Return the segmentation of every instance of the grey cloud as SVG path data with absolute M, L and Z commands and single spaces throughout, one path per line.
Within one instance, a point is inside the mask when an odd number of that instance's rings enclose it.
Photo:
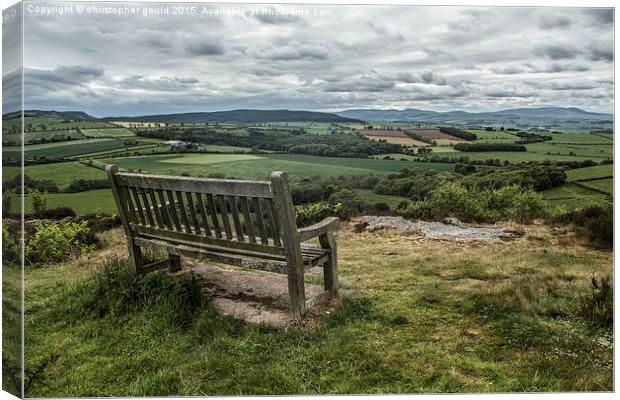
M 588 59 L 592 61 L 606 61 L 613 62 L 614 56 L 613 43 L 592 43 L 589 47 Z
M 580 52 L 571 45 L 567 44 L 557 44 L 553 45 L 544 45 L 533 48 L 533 53 L 536 55 L 547 57 L 553 60 L 566 59 L 574 59 Z
M 287 61 L 308 59 L 321 60 L 326 60 L 330 58 L 330 53 L 328 49 L 322 45 L 308 44 L 303 44 L 296 42 L 294 42 L 287 45 L 279 46 L 272 46 L 268 48 L 264 48 L 259 50 L 253 50 L 249 53 L 259 58 L 263 58 L 278 61 Z
M 554 16 L 543 16 L 540 18 L 539 25 L 542 29 L 564 29 L 570 27 L 572 21 L 568 17 L 560 15 Z
M 201 56 L 217 56 L 225 54 L 225 49 L 223 45 L 220 40 L 216 39 L 200 39 L 202 40 L 197 40 L 192 43 L 188 44 L 186 48 L 188 55 Z
M 421 80 L 425 83 L 430 84 L 434 84 L 438 85 L 443 86 L 447 84 L 447 82 L 445 78 L 434 73 L 429 71 L 426 71 L 420 75 Z
M 499 106 L 565 105 L 600 111 L 611 111 L 613 102 L 613 73 L 613 28 L 610 11 L 563 8 L 439 7 L 377 6 L 331 6 L 336 14 L 330 18 L 247 18 L 248 14 L 207 17 L 174 16 L 129 19 L 105 17 L 101 15 L 26 17 L 24 60 L 26 66 L 27 104 L 33 108 L 82 109 L 97 116 L 175 111 L 208 111 L 235 108 L 276 107 L 320 110 L 365 107 L 452 109 L 493 109 Z M 312 10 L 322 6 L 300 5 L 296 7 Z M 238 5 L 248 11 L 256 5 Z
M 288 14 L 285 15 L 282 11 L 274 8 L 269 8 L 265 10 L 266 11 L 261 10 L 256 14 L 252 16 L 262 23 L 271 25 L 288 24 L 296 23 L 301 20 L 299 16 Z
M 393 79 L 375 74 L 364 74 L 344 81 L 336 82 L 329 82 L 319 85 L 327 92 L 382 92 L 394 88 L 395 84 Z
M 130 76 L 132 77 L 125 78 L 118 82 L 118 85 L 124 88 L 131 89 L 140 89 L 156 91 L 170 91 L 187 90 L 193 87 L 200 82 L 197 78 L 190 77 L 186 78 L 180 77 L 168 77 L 152 78 L 141 76 Z
M 24 79 L 27 84 L 30 81 L 43 82 L 49 85 L 60 84 L 69 86 L 76 85 L 81 85 L 99 78 L 105 73 L 102 67 L 83 66 L 59 66 L 53 69 L 42 69 L 24 68 Z
M 587 9 L 583 10 L 583 13 L 591 17 L 594 22 L 598 24 L 612 24 L 614 21 L 613 8 L 593 8 L 591 9 Z

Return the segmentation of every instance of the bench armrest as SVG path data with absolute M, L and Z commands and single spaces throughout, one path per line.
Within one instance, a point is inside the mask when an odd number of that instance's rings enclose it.
M 335 230 L 339 225 L 340 220 L 336 217 L 328 217 L 320 222 L 298 230 L 300 235 L 300 240 L 303 242 Z

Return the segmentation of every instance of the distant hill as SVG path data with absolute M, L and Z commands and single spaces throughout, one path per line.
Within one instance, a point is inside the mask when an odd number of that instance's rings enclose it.
M 97 120 L 97 118 L 90 115 L 84 112 L 80 111 L 56 111 L 52 110 L 48 111 L 40 110 L 28 110 L 24 111 L 24 117 L 38 117 L 59 118 L 75 120 Z M 20 116 L 21 114 L 20 110 L 19 111 L 3 114 L 2 119 L 7 120 L 21 117 Z
M 364 122 L 356 118 L 342 116 L 331 113 L 303 111 L 279 110 L 257 110 L 241 109 L 237 110 L 212 112 L 203 112 L 172 114 L 139 116 L 135 117 L 107 117 L 102 119 L 109 121 L 137 122 L 172 123 L 253 123 L 282 122 L 323 122 L 334 123 L 357 122 Z
M 335 113 L 341 116 L 371 121 L 389 121 L 426 120 L 475 119 L 501 117 L 526 117 L 559 118 L 594 119 L 598 120 L 613 119 L 613 115 L 611 114 L 588 112 L 578 108 L 546 107 L 541 108 L 527 108 L 509 109 L 493 112 L 472 113 L 463 111 L 456 111 L 440 112 L 416 109 L 407 109 L 401 110 L 353 109 Z

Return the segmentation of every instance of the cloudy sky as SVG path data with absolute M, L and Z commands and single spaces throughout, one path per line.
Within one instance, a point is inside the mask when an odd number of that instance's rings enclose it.
M 140 14 L 118 16 L 110 7 L 119 3 L 100 3 L 99 14 L 88 14 L 85 8 L 97 5 L 84 2 L 82 11 L 66 11 L 62 14 L 52 7 L 63 3 L 44 2 L 49 10 L 25 9 L 24 53 L 26 109 L 83 110 L 95 116 L 131 115 L 252 108 L 270 109 L 279 108 L 335 111 L 351 108 L 418 108 L 442 111 L 448 110 L 485 111 L 516 107 L 561 106 L 580 107 L 590 111 L 613 112 L 613 14 L 611 10 L 564 8 L 498 8 L 383 6 L 240 6 L 225 4 L 221 7 L 192 4 L 196 10 L 184 9 L 186 15 L 143 16 L 143 12 L 180 4 L 146 3 L 124 3 Z M 11 78 L 5 69 L 5 86 Z

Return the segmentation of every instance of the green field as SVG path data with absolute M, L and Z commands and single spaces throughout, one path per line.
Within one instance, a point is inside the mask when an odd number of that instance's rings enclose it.
M 574 183 L 595 190 L 611 195 L 613 194 L 613 178 L 603 178 L 605 179 L 592 180 L 588 181 L 576 182 Z
M 612 158 L 613 156 L 613 145 L 611 142 L 604 144 L 591 145 L 561 144 L 553 142 L 543 142 L 526 145 L 528 153 L 536 153 L 545 155 L 549 152 L 552 157 L 558 154 L 565 156 L 570 156 L 571 153 L 580 157 L 586 157 L 594 160 Z
M 50 209 L 61 207 L 70 207 L 79 215 L 99 211 L 111 214 L 117 214 L 116 206 L 110 189 L 100 189 L 82 192 L 69 194 L 61 193 L 52 193 L 47 195 L 47 208 Z M 25 200 L 25 206 L 26 212 L 32 212 L 32 206 L 31 199 L 27 196 Z
M 444 163 L 417 163 L 409 161 L 337 158 L 290 154 L 268 154 L 264 155 L 244 154 L 227 155 L 223 154 L 184 154 L 178 155 L 149 156 L 108 159 L 104 161 L 116 164 L 125 169 L 140 170 L 161 174 L 177 174 L 185 173 L 195 176 L 207 176 L 211 174 L 223 174 L 228 177 L 233 177 L 247 179 L 266 179 L 272 171 L 286 171 L 292 176 L 309 177 L 316 176 L 327 177 L 392 173 L 399 172 L 402 168 L 444 171 L 452 171 L 455 165 Z
M 607 164 L 605 165 L 598 165 L 590 167 L 583 168 L 566 171 L 567 177 L 568 182 L 577 181 L 590 180 L 597 179 L 613 177 L 613 164 Z
M 607 206 L 612 205 L 612 197 L 581 186 L 574 183 L 567 183 L 562 186 L 546 190 L 542 192 L 544 198 L 552 205 L 564 206 L 570 208 L 581 208 L 592 205 L 596 205 Z
M 46 157 L 50 159 L 58 159 L 77 156 L 89 153 L 126 147 L 123 140 L 109 139 L 86 139 L 82 140 L 78 140 L 31 145 L 25 147 L 25 158 L 35 158 Z M 3 150 L 3 160 L 17 160 L 21 151 L 21 147 L 5 147 Z
M 106 175 L 104 171 L 96 168 L 90 167 L 76 161 L 72 162 L 57 163 L 34 165 L 25 167 L 25 174 L 31 178 L 37 180 L 50 180 L 58 185 L 61 190 L 67 187 L 73 181 L 79 179 L 105 179 Z M 3 181 L 10 180 L 19 173 L 19 167 L 9 166 L 2 167 Z
M 517 136 L 509 132 L 503 131 L 490 131 L 475 129 L 464 129 L 468 132 L 476 134 L 477 138 L 476 142 L 502 143 L 512 143 L 519 139 Z
M 87 137 L 95 138 L 102 137 L 129 137 L 136 136 L 135 133 L 125 128 L 119 127 L 114 128 L 98 129 L 82 129 L 83 134 Z

